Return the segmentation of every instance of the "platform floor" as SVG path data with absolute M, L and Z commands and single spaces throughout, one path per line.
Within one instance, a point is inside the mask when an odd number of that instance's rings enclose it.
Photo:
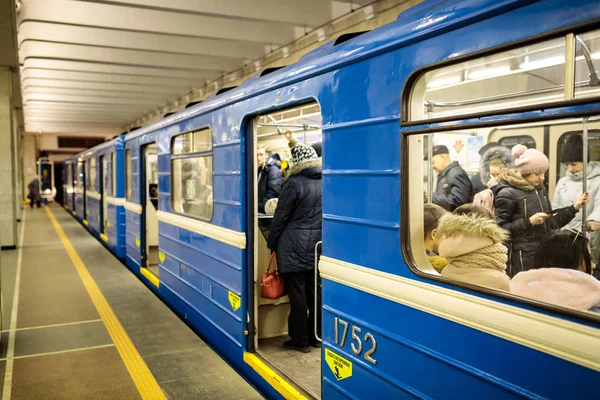
M 259 394 L 196 335 L 119 261 L 59 206 L 49 206 L 50 213 L 45 209 L 27 209 L 18 230 L 24 233 L 21 249 L 0 252 L 3 303 L 2 330 L 0 352 L 0 391 L 3 400 L 16 399 L 128 399 L 151 398 L 186 399 L 262 399 Z M 52 214 L 66 237 L 67 244 L 51 221 Z M 15 280 L 20 282 L 15 294 Z M 94 285 L 100 290 L 97 294 L 93 289 Z M 79 264 L 73 258 L 82 260 Z

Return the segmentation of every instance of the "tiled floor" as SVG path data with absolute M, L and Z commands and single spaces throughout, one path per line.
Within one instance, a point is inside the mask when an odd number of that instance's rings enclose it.
M 0 392 L 4 389 L 8 336 L 14 335 L 14 361 L 12 379 L 12 399 L 138 399 L 140 396 L 129 373 L 48 217 L 44 208 L 27 211 L 22 257 L 21 278 L 16 331 L 9 333 L 18 250 L 1 251 L 2 292 L 4 299 L 3 330 L 0 345 Z M 60 207 L 52 206 L 55 216 L 141 356 L 168 399 L 261 399 L 260 395 L 200 339 L 151 292 L 78 223 Z

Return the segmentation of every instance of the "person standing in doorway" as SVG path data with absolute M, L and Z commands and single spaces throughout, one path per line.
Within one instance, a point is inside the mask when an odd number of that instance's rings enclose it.
M 322 237 L 322 163 L 315 150 L 311 146 L 299 144 L 291 149 L 293 165 L 290 170 L 289 178 L 284 183 L 275 212 L 268 241 L 268 248 L 277 253 L 277 262 L 290 302 L 290 313 L 288 319 L 288 330 L 291 340 L 284 342 L 284 347 L 305 353 L 311 351 L 309 346 L 321 347 L 315 336 L 315 312 L 317 322 L 316 331 L 320 332 L 320 290 L 315 281 L 315 247 Z M 318 304 L 315 310 L 315 295 Z

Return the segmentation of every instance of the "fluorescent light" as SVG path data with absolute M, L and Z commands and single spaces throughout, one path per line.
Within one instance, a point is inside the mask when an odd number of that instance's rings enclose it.
M 51 192 L 51 190 L 50 189 L 46 189 L 45 192 L 45 194 L 50 194 Z
M 600 52 L 598 53 L 596 53 L 592 54 L 592 59 L 600 59 Z
M 561 55 L 551 57 L 542 59 L 534 61 L 528 61 L 519 65 L 519 68 L 525 70 L 532 70 L 544 68 L 552 66 L 564 64 L 565 62 L 565 56 Z
M 427 88 L 436 88 L 453 84 L 461 82 L 461 77 L 457 75 L 453 76 L 449 76 L 437 79 L 435 79 L 431 81 L 427 84 Z
M 510 66 L 500 66 L 496 67 L 486 68 L 468 73 L 468 79 L 473 80 L 493 77 L 497 76 L 504 75 L 510 72 Z

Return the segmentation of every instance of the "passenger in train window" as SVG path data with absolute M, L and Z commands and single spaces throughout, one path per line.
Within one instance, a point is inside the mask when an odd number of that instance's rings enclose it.
M 589 241 L 581 232 L 573 230 L 558 230 L 545 235 L 536 252 L 534 260 L 534 269 L 518 273 L 513 279 L 510 285 L 511 293 L 536 300 L 576 309 L 600 312 L 600 282 L 591 275 L 594 266 L 591 260 Z
M 183 209 L 184 213 L 200 216 L 211 215 L 212 211 L 208 212 L 212 207 L 212 187 L 206 183 L 209 181 L 207 175 L 209 172 L 202 158 L 196 159 L 192 158 L 182 160 L 182 191 Z
M 489 169 L 484 167 L 484 156 L 487 151 L 492 149 L 496 147 L 503 147 L 499 143 L 495 142 L 490 142 L 483 146 L 479 149 L 478 153 L 480 157 L 480 168 L 479 172 L 472 176 L 471 180 L 472 188 L 472 196 L 486 189 L 489 178 L 485 180 L 482 176 L 489 173 Z
M 552 203 L 554 209 L 562 208 L 574 203 L 581 194 L 583 189 L 583 140 L 581 135 L 570 135 L 563 146 L 561 153 L 561 162 L 566 168 L 566 175 L 558 181 Z M 591 241 L 592 257 L 595 262 L 598 262 L 600 255 L 600 233 L 596 231 L 600 230 L 600 162 L 589 162 L 586 170 L 587 176 L 587 190 L 590 195 L 590 201 L 586 208 L 587 213 L 586 222 L 586 228 L 593 232 L 590 239 Z M 564 228 L 583 230 L 582 221 L 582 213 L 578 213 L 572 221 L 567 224 Z
M 152 182 L 149 186 L 149 199 L 155 209 L 158 209 L 158 193 L 157 184 L 153 183 Z
M 505 274 L 508 249 L 501 243 L 509 238 L 509 233 L 500 227 L 494 219 L 474 213 L 460 215 L 453 213 L 448 213 L 442 217 L 439 224 L 438 231 L 441 236 L 441 242 L 439 246 L 439 255 L 446 258 L 449 263 L 440 271 L 443 277 L 453 280 L 494 289 L 509 291 L 510 278 Z
M 444 145 L 437 145 L 433 147 L 431 165 L 433 170 L 438 174 L 435 192 L 432 197 L 432 202 L 440 206 L 449 211 L 452 211 L 460 205 L 471 202 L 471 183 L 467 174 L 457 161 L 451 161 L 448 148 Z
M 438 205 L 432 204 L 424 204 L 424 245 L 429 261 L 437 272 L 441 272 L 443 268 L 447 265 L 447 261 L 445 258 L 438 255 L 438 250 L 440 242 L 440 237 L 437 231 L 439 221 L 443 215 L 447 213 L 447 211 Z
M 293 164 L 290 170 L 290 175 L 283 186 L 274 215 L 268 240 L 268 248 L 277 253 L 277 262 L 290 302 L 290 314 L 288 318 L 288 330 L 291 340 L 285 342 L 284 347 L 302 352 L 310 352 L 310 346 L 321 347 L 314 334 L 315 295 L 318 303 L 316 311 L 320 315 L 320 289 L 315 290 L 315 283 L 321 284 L 315 281 L 314 269 L 315 263 L 314 254 L 315 246 L 321 239 L 322 202 L 321 181 L 322 175 L 321 160 L 311 146 L 298 144 L 291 150 Z M 317 314 L 317 333 L 321 329 L 320 325 L 321 317 Z
M 283 177 L 281 171 L 281 160 L 278 154 L 276 154 L 269 156 L 266 148 L 264 145 L 260 145 L 257 150 L 258 177 L 258 209 L 259 213 L 265 213 L 264 206 L 269 199 L 279 197 L 279 196 L 283 182 Z
M 501 181 L 498 185 L 494 203 L 497 220 L 500 226 L 511 232 L 511 238 L 508 267 L 508 274 L 511 278 L 519 272 L 533 268 L 533 261 L 534 255 L 544 234 L 555 229 L 559 229 L 569 223 L 585 203 L 589 202 L 589 196 L 586 192 L 576 199 L 575 203 L 565 208 L 553 211 L 545 188 L 543 184 L 549 165 L 549 161 L 545 154 L 535 149 L 528 149 L 520 144 L 513 147 L 512 153 L 515 158 L 516 169 L 505 168 L 500 175 Z
M 505 167 L 514 168 L 514 159 L 510 150 L 503 146 L 496 144 L 489 148 L 483 155 L 480 161 L 480 169 L 478 183 L 485 184 L 484 188 L 474 194 L 473 200 L 473 204 L 485 207 L 489 210 L 493 212 L 494 208 L 493 204 L 494 200 L 494 194 L 497 188 L 500 174 Z M 471 180 L 475 188 L 475 180 L 476 176 Z M 486 148 L 487 145 L 481 148 Z

